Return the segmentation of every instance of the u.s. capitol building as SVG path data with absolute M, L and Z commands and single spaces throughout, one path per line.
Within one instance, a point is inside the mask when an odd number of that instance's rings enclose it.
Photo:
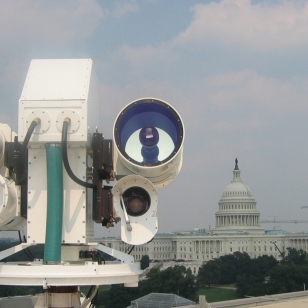
M 197 272 L 199 267 L 202 263 L 215 258 L 238 251 L 247 253 L 253 258 L 263 255 L 272 255 L 277 259 L 281 258 L 281 253 L 285 251 L 288 247 L 304 250 L 308 252 L 308 233 L 290 233 L 280 230 L 273 230 L 267 231 L 260 227 L 260 213 L 256 207 L 256 202 L 249 187 L 241 180 L 237 158 L 233 172 L 233 180 L 226 187 L 218 204 L 219 206 L 218 210 L 215 214 L 216 220 L 216 227 L 210 230 L 197 228 L 193 230 L 176 231 L 171 233 L 157 234 L 152 241 L 146 244 L 134 247 L 132 254 L 137 262 L 141 259 L 143 255 L 148 255 L 151 261 L 164 261 L 168 267 L 169 261 L 186 261 L 181 264 L 191 267 L 193 272 Z M 118 238 L 104 238 L 100 239 L 105 245 L 124 252 L 129 251 L 129 245 L 123 242 Z

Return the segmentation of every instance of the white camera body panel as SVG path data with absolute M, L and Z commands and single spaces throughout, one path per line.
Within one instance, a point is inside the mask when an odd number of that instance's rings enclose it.
M 8 172 L 7 168 L 4 165 L 5 145 L 6 142 L 10 142 L 13 141 L 13 137 L 17 134 L 13 132 L 12 131 L 11 127 L 6 124 L 4 124 L 0 123 L 0 174 L 6 177 L 8 176 L 7 172 Z
M 158 204 L 156 188 L 150 181 L 143 177 L 138 175 L 129 175 L 120 179 L 114 186 L 112 190 L 115 214 L 120 218 L 121 222 L 121 239 L 125 242 L 132 245 L 138 245 L 146 243 L 150 241 L 154 237 L 157 232 L 158 228 L 157 216 L 157 202 Z M 133 187 L 139 187 L 145 190 L 149 194 L 151 202 L 148 211 L 144 214 L 138 217 L 129 215 L 128 216 L 132 231 L 128 231 L 127 223 L 124 211 L 121 204 L 121 197 L 125 192 L 125 191 Z
M 18 139 L 22 143 L 33 120 L 38 117 L 40 121 L 35 128 L 28 144 L 28 182 L 27 231 L 28 241 L 32 243 L 45 243 L 46 230 L 47 198 L 47 183 L 46 144 L 51 143 L 61 143 L 62 128 L 65 117 L 70 119 L 67 138 L 68 148 L 68 159 L 72 170 L 76 177 L 85 181 L 87 176 L 87 170 L 88 150 L 91 145 L 91 137 L 99 123 L 99 95 L 98 82 L 93 67 L 93 61 L 89 59 L 41 59 L 32 60 L 28 72 L 19 102 L 18 131 Z M 64 193 L 63 206 L 62 242 L 69 244 L 80 244 L 93 241 L 94 235 L 94 224 L 91 218 L 92 214 L 92 205 L 87 206 L 87 189 L 73 181 L 63 167 L 63 187 Z
M 117 179 L 121 178 L 132 173 L 140 175 L 150 180 L 154 184 L 156 189 L 160 189 L 168 185 L 176 178 L 180 171 L 182 166 L 183 158 L 183 146 L 174 158 L 165 164 L 152 167 L 144 167 L 136 165 L 127 160 L 119 151 L 118 152 L 114 142 L 113 145 L 113 149 L 114 169 Z
M 57 142 L 61 141 L 62 121 L 67 117 L 71 119 L 68 137 L 68 142 L 77 144 L 90 145 L 90 133 L 94 132 L 99 120 L 99 96 L 98 83 L 92 65 L 92 59 L 41 59 L 37 60 L 32 60 L 28 72 L 19 103 L 18 133 L 19 141 L 23 142 L 27 131 L 32 121 L 36 118 L 40 118 L 40 122 L 35 129 L 30 140 L 31 147 L 51 142 Z
M 63 199 L 63 212 L 62 241 L 66 244 L 84 244 L 94 240 L 94 224 L 92 220 L 92 208 L 90 204 L 87 207 L 87 195 L 90 191 L 71 180 L 63 167 L 63 182 L 64 186 Z M 38 244 L 45 243 L 46 231 L 47 201 L 47 178 L 45 173 L 47 169 L 46 160 L 46 152 L 45 148 L 34 149 L 30 148 L 28 158 L 29 163 L 28 174 L 28 201 L 27 236 L 29 242 Z M 68 158 L 73 172 L 79 178 L 84 179 L 86 175 L 86 163 L 87 155 L 85 147 L 81 148 L 68 148 Z
M 0 230 L 4 231 L 5 230 L 20 230 L 24 226 L 26 222 L 25 218 L 20 216 L 20 204 L 19 197 L 20 193 L 19 188 L 15 186 L 15 182 L 7 179 L 0 174 Z

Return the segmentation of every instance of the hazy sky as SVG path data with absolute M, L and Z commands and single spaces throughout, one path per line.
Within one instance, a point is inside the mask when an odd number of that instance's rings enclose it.
M 263 1 L 233 0 L 211 1 L 161 0 L 125 1 L 65 0 L 43 1 L 1 0 L 0 5 L 1 18 L 0 23 L 0 80 L 1 122 L 9 124 L 17 131 L 18 101 L 31 59 L 44 58 L 92 58 L 100 82 L 101 94 L 100 130 L 108 138 L 112 138 L 112 125 L 120 109 L 135 99 L 152 96 L 167 101 L 176 108 L 183 118 L 186 130 L 183 168 L 176 180 L 166 188 L 159 191 L 158 215 L 159 219 L 159 233 L 180 229 L 215 226 L 215 214 L 223 190 L 233 177 L 234 159 L 238 158 L 242 179 L 251 189 L 262 219 L 271 219 L 275 216 L 290 219 L 308 219 L 308 210 L 300 207 L 308 205 L 308 86 L 308 1 Z M 281 228 L 291 230 L 308 230 L 308 224 L 289 224 Z M 105 230 L 100 234 L 109 235 Z

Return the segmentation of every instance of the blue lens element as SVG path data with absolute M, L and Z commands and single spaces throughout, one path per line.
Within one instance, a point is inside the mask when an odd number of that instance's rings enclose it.
M 159 140 L 159 134 L 156 128 L 154 127 L 145 127 L 147 128 L 143 128 L 140 130 L 139 137 L 140 143 L 145 147 L 151 147 L 156 146 Z
M 139 140 L 142 145 L 141 154 L 142 155 L 144 164 L 149 166 L 150 165 L 156 164 L 158 161 L 159 149 L 157 145 L 159 140 L 159 134 L 156 128 L 154 127 L 148 127 L 146 128 L 142 128 L 140 131 L 139 136 Z

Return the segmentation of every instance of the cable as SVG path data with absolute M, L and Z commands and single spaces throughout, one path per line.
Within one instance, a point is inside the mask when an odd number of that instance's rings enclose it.
M 98 290 L 95 295 L 91 301 L 91 306 L 90 304 L 89 308 L 95 308 L 96 306 L 95 305 L 97 300 L 98 292 Z
M 133 250 L 135 247 L 135 245 L 131 245 L 131 246 L 128 252 L 126 253 L 129 254 L 133 251 Z
M 22 154 L 26 151 L 27 147 L 28 144 L 32 134 L 35 128 L 41 121 L 39 118 L 35 118 L 31 123 L 31 124 L 27 132 L 22 145 L 20 153 L 21 152 Z
M 103 260 L 105 265 L 105 260 L 104 259 L 98 251 L 97 250 L 96 255 L 98 263 L 98 264 L 102 264 L 102 262 Z
M 104 264 L 106 264 L 106 262 L 102 255 L 98 252 L 99 257 L 102 263 L 103 260 Z
M 103 260 L 105 265 L 105 261 L 104 259 L 100 254 L 98 251 L 93 251 L 92 254 L 92 261 L 94 262 L 98 261 L 97 262 L 100 266 L 102 263 Z
M 80 307 L 80 308 L 84 308 L 88 306 L 87 305 L 91 302 L 92 302 L 93 298 L 95 297 L 98 291 L 99 285 L 94 286 L 93 284 L 89 290 L 85 300 L 82 303 Z
M 96 185 L 83 181 L 76 177 L 72 170 L 71 170 L 68 159 L 67 148 L 67 142 L 68 126 L 70 122 L 70 120 L 69 118 L 65 118 L 64 122 L 63 120 L 62 133 L 62 138 L 61 142 L 62 148 L 62 157 L 63 163 L 67 173 L 72 180 L 78 184 L 87 188 L 97 189 Z
M 35 128 L 41 121 L 39 118 L 35 118 L 31 123 L 31 124 L 27 132 L 21 147 L 19 154 L 19 158 L 17 164 L 17 170 L 15 170 L 16 178 L 15 183 L 18 185 L 20 185 L 23 180 L 21 177 L 22 177 L 23 162 L 24 162 L 25 158 L 25 154 L 27 151 L 27 147 L 32 134 Z
M 92 293 L 95 287 L 95 285 L 92 285 L 88 291 L 86 297 L 86 299 L 88 299 Z

